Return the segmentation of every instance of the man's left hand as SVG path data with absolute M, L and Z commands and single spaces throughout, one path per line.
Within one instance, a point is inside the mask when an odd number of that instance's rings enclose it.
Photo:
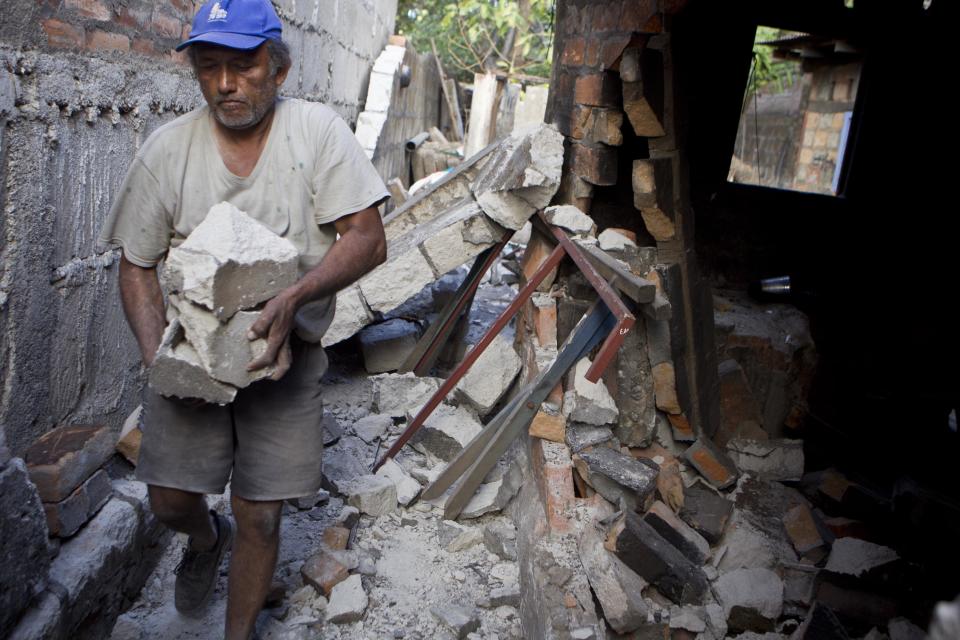
M 289 370 L 292 362 L 289 337 L 292 330 L 296 311 L 296 306 L 292 297 L 283 292 L 268 302 L 248 332 L 248 339 L 252 341 L 263 337 L 267 343 L 266 349 L 263 354 L 251 361 L 247 366 L 247 371 L 253 371 L 267 366 L 274 365 L 276 369 L 269 379 L 278 380 Z

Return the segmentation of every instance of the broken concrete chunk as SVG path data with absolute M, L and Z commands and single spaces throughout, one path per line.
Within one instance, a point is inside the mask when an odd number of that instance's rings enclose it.
M 388 253 L 388 260 L 361 279 L 358 284 L 363 299 L 368 307 L 375 312 L 386 313 L 398 307 L 404 302 L 418 293 L 427 285 L 434 281 L 436 277 L 425 257 L 415 245 L 405 248 L 394 255 Z
M 563 136 L 551 125 L 541 125 L 513 135 L 505 140 L 492 152 L 475 180 L 471 183 L 471 190 L 486 214 L 500 225 L 510 229 L 520 229 L 533 213 L 548 206 L 560 183 L 563 160 Z
M 114 434 L 108 426 L 70 425 L 56 428 L 46 433 L 29 447 L 24 457 L 31 480 L 35 485 L 42 501 L 49 503 L 59 502 L 67 498 L 113 455 Z
M 382 414 L 370 414 L 356 421 L 353 425 L 353 433 L 363 441 L 370 444 L 381 438 L 393 424 L 393 420 L 390 416 Z
M 347 503 L 352 506 L 369 515 L 378 516 L 393 512 L 396 508 L 397 502 L 397 492 L 395 484 L 388 478 L 376 475 L 362 475 L 341 483 L 340 490 L 348 496 Z
M 476 631 L 480 628 L 480 620 L 476 614 L 472 609 L 457 605 L 447 604 L 445 605 L 431 607 L 430 611 L 442 624 L 452 631 L 455 637 L 459 640 L 464 640 L 470 634 Z
M 788 481 L 798 481 L 803 477 L 804 466 L 803 441 L 786 439 L 768 440 L 757 440 L 736 438 L 727 442 L 727 452 L 738 469 L 743 472 L 749 472 L 765 480 Z
M 600 249 L 604 251 L 623 251 L 629 247 L 633 248 L 637 247 L 636 242 L 619 231 L 612 229 L 607 229 L 599 234 L 598 239 Z
M 517 534 L 516 529 L 513 525 L 502 522 L 493 522 L 485 527 L 483 531 L 483 541 L 487 550 L 505 560 L 517 561 Z
M 358 286 L 353 285 L 337 293 L 336 300 L 335 314 L 333 320 L 321 340 L 322 346 L 326 347 L 340 342 L 354 335 L 363 327 L 374 319 L 366 304 Z
M 373 374 L 394 371 L 400 368 L 416 345 L 420 337 L 420 327 L 416 323 L 400 318 L 394 318 L 382 323 L 368 326 L 360 332 L 359 339 L 366 372 Z
M 397 498 L 398 502 L 404 506 L 408 505 L 419 495 L 421 488 L 420 484 L 404 471 L 402 467 L 391 458 L 390 458 L 377 470 L 376 475 L 385 477 L 392 481 L 396 486 Z
M 655 490 L 658 471 L 655 464 L 646 464 L 632 457 L 606 447 L 597 447 L 592 449 L 581 451 L 578 455 L 586 464 L 591 476 L 600 475 L 634 491 L 640 503 Z
M 764 632 L 773 630 L 775 622 L 782 612 L 784 591 L 783 582 L 777 574 L 768 569 L 757 568 L 755 569 L 739 569 L 722 574 L 714 584 L 714 591 L 727 617 L 728 626 L 735 631 L 753 631 Z
M 893 549 L 856 538 L 838 538 L 833 545 L 824 570 L 835 573 L 857 577 L 873 569 L 897 560 L 899 556 Z
M 670 608 L 670 613 L 669 624 L 671 629 L 681 629 L 695 633 L 702 633 L 706 631 L 707 627 L 707 613 L 705 607 L 697 606 L 688 606 L 680 607 L 675 605 Z
M 259 317 L 259 312 L 238 311 L 225 321 L 221 321 L 204 308 L 176 295 L 169 295 L 170 304 L 176 308 L 179 322 L 183 328 L 186 340 L 194 350 L 208 375 L 218 381 L 239 388 L 243 388 L 256 381 L 267 378 L 275 372 L 274 367 L 266 367 L 253 371 L 247 371 L 246 367 L 249 362 L 263 354 L 268 347 L 265 339 L 250 341 L 247 336 L 250 328 Z
M 729 487 L 735 482 L 739 474 L 735 466 L 728 456 L 717 448 L 708 438 L 702 437 L 684 452 L 683 457 L 708 483 L 718 489 L 723 489 Z
M 429 399 L 439 388 L 442 381 L 431 377 L 418 377 L 412 373 L 404 374 L 382 374 L 372 377 L 373 384 L 374 410 L 382 414 L 397 418 L 404 418 L 408 412 L 425 404 Z
M 568 380 L 568 390 L 564 393 L 563 410 L 564 416 L 570 421 L 600 426 L 616 422 L 619 412 L 616 404 L 606 387 L 602 379 L 595 383 L 588 381 L 585 375 L 592 363 L 588 358 L 583 358 L 577 363 Z
M 453 553 L 465 550 L 481 542 L 483 538 L 483 532 L 477 527 L 462 525 L 456 522 L 449 520 L 444 520 L 439 523 L 438 530 L 438 537 L 440 546 L 449 552 Z
M 210 310 L 221 320 L 226 320 L 239 310 L 252 308 L 295 283 L 298 277 L 298 253 L 295 246 L 226 201 L 212 207 L 204 219 L 179 246 L 169 251 L 161 277 L 161 281 L 168 293 L 179 293 L 189 300 Z
M 431 233 L 422 240 L 420 247 L 436 274 L 445 274 L 457 268 L 486 248 L 500 241 L 507 231 L 487 217 L 472 198 L 468 198 L 457 205 L 458 210 L 446 213 L 443 218 L 450 224 Z
M 645 521 L 653 527 L 665 539 L 672 544 L 694 563 L 702 565 L 710 555 L 710 547 L 708 542 L 700 535 L 674 514 L 670 508 L 662 502 L 656 500 L 644 517 Z
M 700 568 L 689 561 L 685 556 L 635 513 L 627 512 L 611 527 L 604 545 L 630 568 L 656 587 L 659 592 L 677 604 L 700 604 L 708 590 L 707 578 Z
M 354 574 L 334 586 L 329 601 L 326 611 L 326 620 L 337 624 L 355 622 L 361 618 L 368 605 L 368 598 L 363 589 L 360 575 Z
M 417 450 L 431 455 L 443 461 L 450 461 L 481 431 L 482 425 L 473 413 L 465 407 L 455 407 L 442 403 L 427 419 L 421 428 L 414 435 L 411 439 L 411 445 Z
M 523 472 L 519 463 L 514 461 L 509 464 L 506 472 L 500 479 L 480 485 L 477 491 L 461 512 L 460 517 L 464 519 L 475 518 L 490 512 L 502 510 L 517 493 L 523 481 Z
M 684 503 L 679 514 L 680 518 L 712 544 L 716 544 L 723 534 L 729 521 L 734 507 L 733 503 L 716 494 L 710 489 L 695 484 L 685 490 Z
M 149 383 L 151 388 L 158 393 L 167 397 L 198 398 L 214 404 L 228 404 L 234 400 L 237 391 L 235 387 L 222 383 L 210 377 L 204 368 L 199 356 L 192 346 L 183 337 L 183 331 L 178 319 L 174 319 L 167 327 L 153 363 L 149 371 Z
M 589 582 L 603 610 L 605 619 L 616 632 L 622 634 L 628 633 L 638 628 L 647 621 L 648 608 L 641 594 L 647 585 L 646 581 L 628 567 L 623 562 L 604 547 L 605 533 L 598 527 L 598 522 L 613 514 L 613 509 L 599 501 L 594 501 L 593 506 L 590 510 L 590 520 L 583 528 L 578 543 L 579 557 Z
M 551 224 L 562 228 L 575 234 L 584 235 L 594 235 L 596 230 L 596 225 L 591 217 L 575 206 L 571 205 L 558 205 L 549 207 L 544 210 L 544 217 Z
M 521 368 L 521 360 L 510 341 L 498 334 L 487 347 L 456 386 L 456 391 L 459 397 L 476 409 L 479 415 L 485 415 L 490 412 L 509 388 Z

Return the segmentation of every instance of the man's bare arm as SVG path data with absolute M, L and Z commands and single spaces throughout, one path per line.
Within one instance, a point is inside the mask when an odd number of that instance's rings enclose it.
M 128 322 L 137 340 L 145 366 L 151 366 L 160 343 L 165 326 L 165 317 L 162 294 L 155 267 L 147 268 L 138 266 L 129 261 L 125 257 L 121 257 L 119 272 L 119 284 L 122 304 Z
M 352 283 L 386 260 L 386 240 L 379 212 L 375 207 L 371 207 L 343 217 L 334 222 L 339 237 L 326 254 L 321 262 L 307 273 L 294 285 L 280 293 L 267 304 L 258 319 L 251 328 L 251 339 L 262 337 L 267 338 L 267 350 L 247 366 L 248 370 L 254 370 L 277 362 L 283 370 L 276 373 L 275 378 L 285 372 L 287 363 L 278 361 L 277 356 L 293 328 L 294 316 L 300 307 L 310 301 L 334 294 Z

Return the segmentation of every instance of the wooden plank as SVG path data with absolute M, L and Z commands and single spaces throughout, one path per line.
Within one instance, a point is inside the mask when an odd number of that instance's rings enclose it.
M 445 145 L 449 144 L 448 139 L 444 135 L 436 126 L 430 127 L 429 132 L 430 139 L 431 141 Z
M 409 195 L 399 177 L 391 178 L 387 183 L 387 187 L 391 194 L 394 200 L 394 206 L 398 207 L 405 203 L 409 196 Z
M 459 100 L 456 91 L 456 85 L 455 80 L 446 78 L 434 41 L 431 38 L 431 45 L 441 82 L 441 87 L 453 125 L 453 132 L 457 140 L 464 140 L 464 127 L 462 118 L 460 113 Z
M 647 305 L 655 302 L 656 288 L 654 284 L 649 281 L 634 274 L 627 269 L 618 261 L 607 253 L 595 246 L 574 241 L 597 271 L 607 280 L 611 280 L 616 277 L 612 284 L 615 288 L 639 304 Z
M 494 133 L 499 100 L 502 84 L 494 74 L 475 74 L 469 124 L 467 129 L 464 156 L 468 158 L 488 145 L 491 141 Z

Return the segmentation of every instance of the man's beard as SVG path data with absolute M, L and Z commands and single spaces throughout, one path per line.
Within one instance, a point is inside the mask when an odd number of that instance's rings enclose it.
M 265 99 L 256 104 L 247 99 L 243 101 L 249 109 L 235 112 L 222 112 L 219 107 L 221 103 L 232 101 L 231 97 L 217 100 L 213 112 L 214 116 L 219 123 L 227 128 L 240 130 L 249 128 L 259 123 L 267 114 L 274 105 L 276 98 L 276 92 L 273 92 L 269 99 Z

